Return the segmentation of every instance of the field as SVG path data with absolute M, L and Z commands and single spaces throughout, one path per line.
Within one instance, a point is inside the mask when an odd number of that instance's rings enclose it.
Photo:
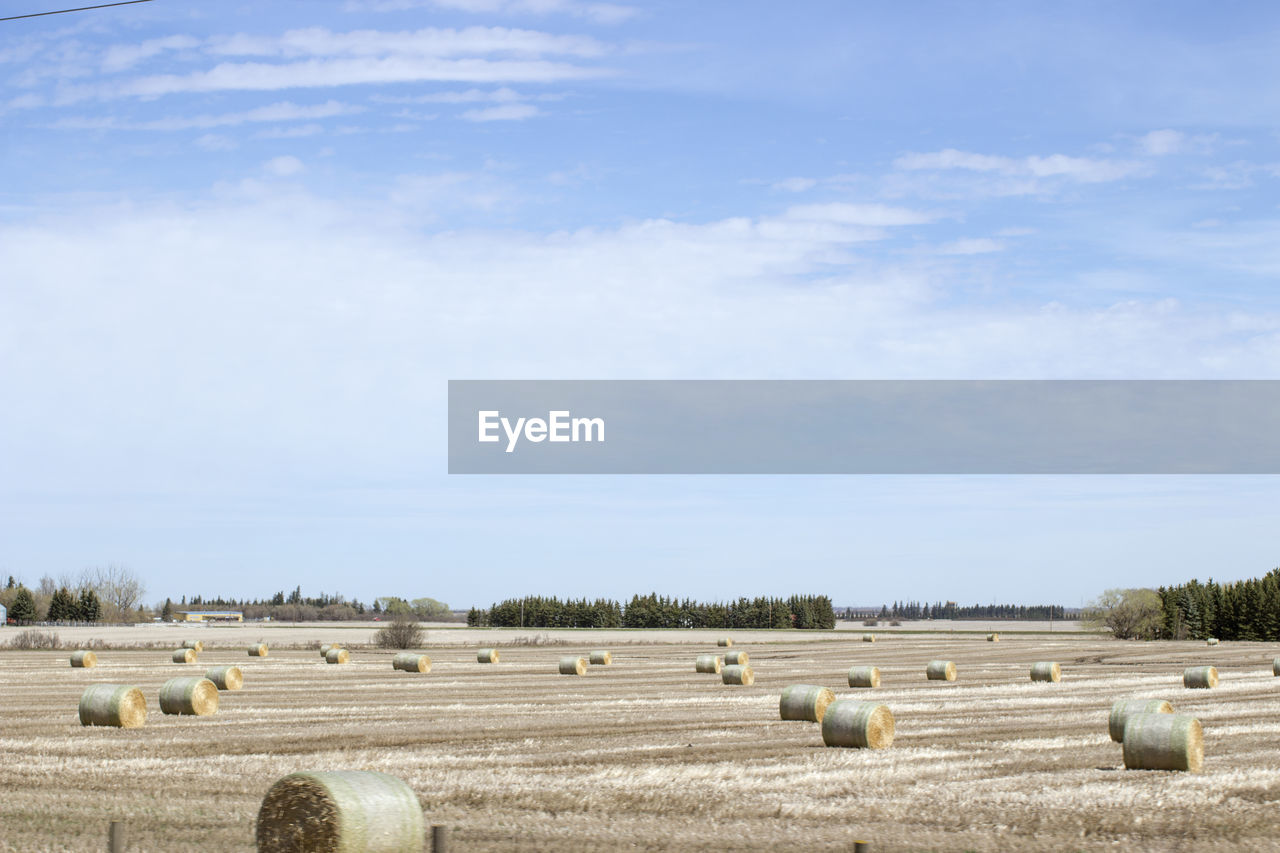
M 699 637 L 679 642 L 635 632 L 613 647 L 615 664 L 575 678 L 556 674 L 557 657 L 602 646 L 601 638 L 573 631 L 552 636 L 553 645 L 508 646 L 497 665 L 478 665 L 471 645 L 426 646 L 435 664 L 429 675 L 394 672 L 387 652 L 355 649 L 349 666 L 326 666 L 315 650 L 273 648 L 267 659 L 249 658 L 243 648 L 210 629 L 197 634 L 209 644 L 196 667 L 172 664 L 163 649 L 101 650 L 96 669 L 70 669 L 67 651 L 0 651 L 0 851 L 104 850 L 108 820 L 127 820 L 131 849 L 252 851 L 254 819 L 263 794 L 276 778 L 298 769 L 377 769 L 403 777 L 419 794 L 429 824 L 448 825 L 454 851 L 545 851 L 851 849 L 853 840 L 869 840 L 874 851 L 1274 850 L 1280 823 L 1280 684 L 1269 665 L 1280 649 L 1260 643 L 1126 643 L 1084 634 L 1009 634 L 990 644 L 979 634 L 889 636 L 867 645 L 855 635 L 763 633 L 734 647 L 749 652 L 758 679 L 753 687 L 731 687 L 692 670 L 695 654 L 716 650 Z M 1166 698 L 1205 724 L 1205 771 L 1197 775 L 1123 770 L 1120 747 L 1107 738 L 1107 715 L 1112 699 L 1134 695 Z M 796 682 L 828 685 L 841 697 L 872 698 L 889 705 L 897 720 L 897 740 L 885 751 L 824 749 L 817 724 L 778 720 L 781 688 Z M 162 717 L 156 696 L 165 679 L 233 662 L 245 671 L 245 690 L 224 695 L 216 717 Z M 145 729 L 81 728 L 75 710 L 83 687 L 98 681 L 143 687 L 151 712 Z M 1183 667 L 1206 662 L 1220 668 L 1221 688 L 1192 691 L 1180 686 Z M 844 676 L 854 663 L 879 665 L 884 685 L 878 690 L 851 691 Z M 933 657 L 955 660 L 960 680 L 952 684 L 924 680 L 924 664 Z M 1032 684 L 1027 671 L 1036 660 L 1056 660 L 1064 666 L 1061 684 Z

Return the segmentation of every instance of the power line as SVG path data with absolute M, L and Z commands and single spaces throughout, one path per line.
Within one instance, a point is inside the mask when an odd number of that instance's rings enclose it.
M 7 17 L 0 17 L 0 22 L 29 18 L 83 11 L 148 2 L 152 2 L 152 0 L 123 0 L 120 2 L 116 2 L 83 7 L 38 13 L 34 13 Z

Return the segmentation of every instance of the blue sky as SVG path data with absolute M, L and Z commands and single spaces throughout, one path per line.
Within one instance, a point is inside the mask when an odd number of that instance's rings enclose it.
M 1280 485 L 1270 478 L 1105 478 L 447 477 L 444 384 L 451 378 L 1280 378 L 1278 101 L 1280 12 L 1268 4 L 958 4 L 597 3 L 575 0 L 367 0 L 204 4 L 156 2 L 0 24 L 0 568 L 28 581 L 116 561 L 144 576 L 151 600 L 186 594 L 264 596 L 295 586 L 358 597 L 431 595 L 461 607 L 519 593 L 626 596 L 649 590 L 711 598 L 813 590 L 850 604 L 922 598 L 1080 602 L 1108 587 L 1258 575 L 1272 568 Z M 4 15 L 52 8 L 7 0 Z

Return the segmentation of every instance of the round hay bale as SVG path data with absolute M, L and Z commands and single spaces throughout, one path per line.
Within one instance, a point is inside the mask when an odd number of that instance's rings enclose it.
M 1031 682 L 1051 682 L 1056 683 L 1060 681 L 1061 677 L 1061 666 L 1056 662 L 1037 662 L 1032 665 L 1030 673 Z
M 424 819 L 418 797 L 405 782 L 388 774 L 372 771 L 294 772 L 275 782 L 264 797 L 256 821 L 256 840 L 258 853 L 304 853 L 308 851 L 348 851 L 364 853 L 421 853 L 424 845 Z
M 878 668 L 873 666 L 852 666 L 848 673 L 848 683 L 850 688 L 875 688 L 880 686 L 880 672 Z
M 239 667 L 232 665 L 223 665 L 210 668 L 206 671 L 205 678 L 212 682 L 219 691 L 237 691 L 243 688 L 243 675 Z
M 998 633 L 988 633 L 986 637 L 988 642 L 998 642 L 1000 638 Z
M 1218 686 L 1219 680 L 1216 668 L 1212 666 L 1198 666 L 1184 669 L 1183 682 L 1185 688 L 1213 688 Z
M 350 660 L 350 656 L 348 650 L 336 646 L 330 648 L 324 657 L 327 664 L 347 664 Z
M 1218 638 L 1209 638 L 1205 641 L 1207 646 L 1217 646 L 1220 642 Z
M 499 662 L 499 650 L 492 648 L 481 648 L 477 654 L 477 659 L 479 663 L 495 663 Z
M 824 745 L 831 747 L 842 747 L 880 749 L 890 747 L 894 739 L 895 725 L 893 716 L 887 706 L 871 702 L 862 702 L 854 700 L 841 700 L 833 703 L 826 710 L 821 729 Z
M 97 663 L 97 658 L 94 652 L 86 650 L 77 650 L 70 655 L 70 666 L 74 668 L 89 668 L 96 667 Z
M 79 719 L 82 726 L 108 726 L 124 728 L 134 728 L 144 726 L 146 719 L 146 702 L 143 692 L 137 687 L 112 684 L 92 684 L 84 690 L 78 707 Z
M 586 674 L 588 664 L 586 658 L 574 656 L 566 656 L 560 658 L 558 668 L 561 675 L 576 675 L 580 676 Z
M 205 716 L 215 714 L 219 705 L 218 690 L 214 683 L 206 678 L 197 676 L 173 678 L 165 682 L 160 691 L 160 706 L 162 713 L 170 715 L 190 715 Z
M 695 671 L 699 673 L 704 673 L 717 674 L 721 673 L 723 663 L 723 659 L 715 655 L 706 654 L 697 656 L 695 663 Z
M 259 643 L 248 647 L 248 656 L 261 657 L 268 657 L 268 646 L 264 643 Z
M 782 692 L 779 705 L 780 719 L 785 720 L 797 720 L 821 723 L 827 709 L 835 699 L 834 693 L 829 688 L 813 685 L 797 684 L 786 687 Z
M 1280 658 L 1274 658 L 1272 664 L 1273 672 L 1273 676 L 1280 677 Z
M 185 640 L 182 645 L 182 648 L 193 649 L 198 653 L 202 653 L 204 649 L 204 643 L 200 640 Z
M 182 664 L 191 664 L 197 662 L 197 654 L 196 649 L 185 647 L 174 651 L 172 655 L 172 662 Z
M 1125 724 L 1129 716 L 1138 713 L 1150 713 L 1171 714 L 1173 710 L 1171 703 L 1165 700 L 1136 698 L 1138 699 L 1125 699 L 1114 701 L 1109 717 L 1109 732 L 1112 741 L 1119 743 L 1123 742 Z
M 428 655 L 411 652 L 402 652 L 395 655 L 392 662 L 394 669 L 405 672 L 426 673 L 430 672 L 432 663 Z
M 728 637 L 718 639 L 717 644 L 718 647 L 732 647 L 733 643 L 732 639 Z
M 326 658 L 329 651 L 335 648 L 340 648 L 339 644 L 322 644 L 320 647 L 320 655 L 322 658 Z
M 956 668 L 953 662 L 941 660 L 934 660 L 927 663 L 926 674 L 928 680 L 941 680 L 952 682 L 956 680 L 957 674 Z
M 866 643 L 876 643 L 876 638 L 874 634 L 866 633 L 862 635 L 862 641 Z
M 746 666 L 749 662 L 749 656 L 747 652 L 742 651 L 727 652 L 724 656 L 724 663 L 727 665 L 741 665 Z
M 744 665 L 726 665 L 721 668 L 722 682 L 724 684 L 751 686 L 754 682 L 754 673 L 751 667 Z
M 611 652 L 606 650 L 590 651 L 589 660 L 590 665 L 612 665 L 612 660 Z
M 1203 734 L 1200 722 L 1192 716 L 1158 713 L 1133 713 L 1126 720 L 1123 738 L 1123 756 L 1126 769 L 1169 770 L 1199 772 L 1203 764 Z

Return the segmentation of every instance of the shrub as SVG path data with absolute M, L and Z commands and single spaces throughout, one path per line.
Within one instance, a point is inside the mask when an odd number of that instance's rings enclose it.
M 55 633 L 44 632 L 32 629 L 27 629 L 14 636 L 9 645 L 12 649 L 33 650 L 56 649 L 60 647 L 59 636 Z
M 876 627 L 879 623 L 878 619 L 873 618 L 864 620 L 862 624 L 866 627 Z
M 375 644 L 380 648 L 401 649 L 409 649 L 422 645 L 425 639 L 425 632 L 418 624 L 415 616 L 410 613 L 397 613 L 393 621 L 377 631 L 374 637 Z

